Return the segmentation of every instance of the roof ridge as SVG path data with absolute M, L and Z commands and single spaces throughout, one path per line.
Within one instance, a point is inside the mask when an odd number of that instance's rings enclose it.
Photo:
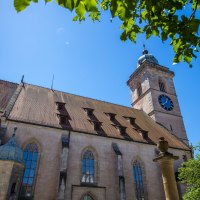
M 19 83 L 17 83 L 5 80 L 1 79 L 0 78 L 0 82 L 11 83 L 9 84 L 19 85 Z

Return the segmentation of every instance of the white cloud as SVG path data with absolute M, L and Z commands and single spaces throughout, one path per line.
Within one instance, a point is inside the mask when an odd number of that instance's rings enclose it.
M 57 28 L 56 32 L 57 34 L 61 33 L 64 29 L 64 27 L 60 27 L 58 28 Z

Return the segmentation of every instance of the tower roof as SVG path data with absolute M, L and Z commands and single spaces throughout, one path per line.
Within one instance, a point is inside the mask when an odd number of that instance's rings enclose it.
M 143 54 L 143 55 L 139 57 L 137 65 L 137 68 L 144 62 L 146 61 L 151 63 L 158 64 L 159 64 L 157 59 L 151 54 L 148 53 L 148 50 L 144 49 Z
M 23 163 L 23 153 L 20 147 L 17 146 L 16 141 L 16 137 L 15 133 L 16 129 L 15 127 L 13 135 L 6 144 L 5 144 L 1 146 L 0 147 L 0 160 L 5 160 L 14 161 L 20 163 L 24 164 Z

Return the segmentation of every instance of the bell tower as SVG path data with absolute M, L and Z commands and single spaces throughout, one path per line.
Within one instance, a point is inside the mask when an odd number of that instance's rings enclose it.
M 188 141 L 180 109 L 175 89 L 173 80 L 174 72 L 169 70 L 169 68 L 160 65 L 157 60 L 153 55 L 149 54 L 147 50 L 145 49 L 142 56 L 138 59 L 137 68 L 130 77 L 127 83 L 130 88 L 131 92 L 132 104 L 133 108 L 142 110 L 145 112 L 153 119 L 158 123 L 166 128 L 173 134 L 182 141 L 188 145 Z

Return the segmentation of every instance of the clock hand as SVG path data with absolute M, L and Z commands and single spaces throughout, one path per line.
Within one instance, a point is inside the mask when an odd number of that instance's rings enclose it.
M 166 104 L 168 100 L 166 99 L 165 103 L 162 104 L 165 105 Z

